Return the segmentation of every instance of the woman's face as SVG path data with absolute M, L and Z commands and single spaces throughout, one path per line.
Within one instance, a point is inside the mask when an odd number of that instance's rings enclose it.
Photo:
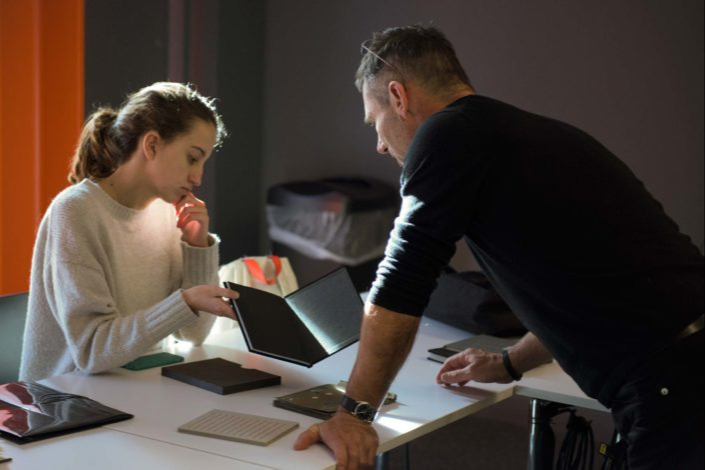
M 186 133 L 178 135 L 169 142 L 157 137 L 153 145 L 154 157 L 148 166 L 148 176 L 155 189 L 157 197 L 174 204 L 201 184 L 205 162 L 207 161 L 211 154 L 216 141 L 216 128 L 212 123 L 199 119 L 195 119 L 192 126 Z

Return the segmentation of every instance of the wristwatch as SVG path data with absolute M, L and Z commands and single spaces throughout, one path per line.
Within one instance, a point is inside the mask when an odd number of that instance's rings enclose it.
M 364 422 L 368 423 L 372 423 L 376 416 L 378 410 L 367 402 L 363 401 L 357 401 L 344 394 L 340 402 L 340 406 L 352 415 Z
M 508 374 L 513 381 L 518 381 L 522 379 L 522 374 L 517 371 L 513 366 L 511 362 L 509 357 L 509 353 L 508 349 L 503 349 L 501 353 L 502 361 L 505 368 Z

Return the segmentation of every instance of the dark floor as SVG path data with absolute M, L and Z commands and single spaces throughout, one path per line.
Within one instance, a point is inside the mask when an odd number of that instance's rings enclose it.
M 483 470 L 522 470 L 527 468 L 529 429 L 529 400 L 522 397 L 513 397 L 414 441 L 408 445 L 393 450 L 388 453 L 388 470 L 451 470 L 460 469 Z M 609 441 L 613 429 L 610 415 L 606 413 L 582 409 L 577 409 L 577 415 L 583 417 L 592 423 L 595 445 L 595 453 L 593 469 L 599 469 L 602 464 L 602 458 L 597 452 L 600 443 Z M 564 439 L 568 415 L 563 414 L 554 418 L 552 426 L 556 437 L 555 450 L 556 456 Z

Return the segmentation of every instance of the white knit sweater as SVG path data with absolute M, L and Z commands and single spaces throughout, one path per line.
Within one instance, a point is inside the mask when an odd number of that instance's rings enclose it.
M 179 289 L 201 284 L 217 284 L 218 240 L 213 236 L 213 244 L 206 248 L 192 247 L 181 241 L 181 231 L 177 229 L 174 207 L 159 199 L 142 210 L 129 209 L 115 201 L 94 182 L 85 180 L 62 191 L 53 201 L 44 216 L 37 235 L 33 256 L 27 318 L 19 379 L 33 381 L 76 370 L 95 373 L 123 365 L 139 356 L 172 332 L 182 339 L 200 344 L 208 333 L 215 317 L 203 312 L 197 317 L 183 299 Z

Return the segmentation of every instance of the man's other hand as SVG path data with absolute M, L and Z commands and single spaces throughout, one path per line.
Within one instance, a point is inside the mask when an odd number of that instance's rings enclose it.
M 469 348 L 454 355 L 447 359 L 439 371 L 436 378 L 437 383 L 446 385 L 457 384 L 461 386 L 465 385 L 469 381 L 473 381 L 485 383 L 508 383 L 512 381 L 503 365 L 501 355 L 473 348 Z
M 319 424 L 315 424 L 299 435 L 294 445 L 294 450 L 303 450 L 318 442 L 322 442 L 332 450 L 335 456 L 337 470 L 349 470 L 369 468 L 373 467 L 378 444 L 378 436 L 372 425 L 364 422 L 344 411 L 338 411 L 332 418 Z

